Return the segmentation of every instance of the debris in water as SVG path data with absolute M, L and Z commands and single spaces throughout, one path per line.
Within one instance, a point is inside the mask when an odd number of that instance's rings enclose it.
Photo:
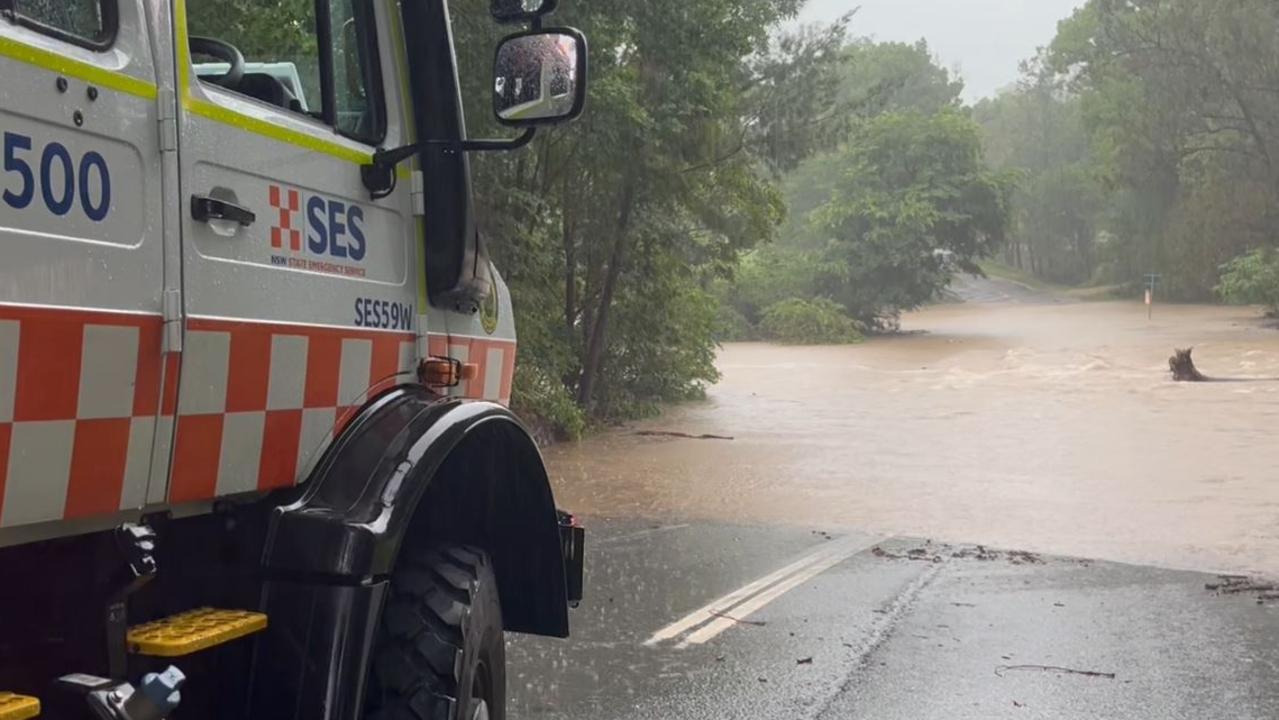
M 953 553 L 950 557 L 962 559 L 975 559 L 981 561 L 993 561 L 999 559 L 1000 555 L 998 552 L 992 551 L 982 545 L 978 545 L 974 547 L 963 548 Z
M 1024 564 L 1044 564 L 1044 561 L 1036 554 L 1025 551 L 1011 551 L 1006 554 L 1010 562 L 1015 565 Z
M 1272 583 L 1257 580 L 1244 576 L 1230 575 L 1219 576 L 1221 581 L 1217 583 L 1205 583 L 1205 590 L 1211 591 L 1221 594 L 1236 594 L 1252 592 L 1266 594 L 1274 594 L 1279 592 L 1279 587 Z M 1273 599 L 1264 597 L 1261 599 Z
M 634 435 L 645 437 L 664 437 L 703 440 L 724 440 L 728 441 L 735 440 L 735 437 L 710 434 L 697 434 L 699 435 L 670 431 L 636 431 Z
M 811 665 L 813 662 L 813 657 L 806 657 L 797 660 L 797 665 Z
M 1193 348 L 1175 349 L 1174 355 L 1169 358 L 1169 366 L 1174 381 L 1181 382 L 1203 382 L 1209 380 L 1195 366 L 1191 357 Z

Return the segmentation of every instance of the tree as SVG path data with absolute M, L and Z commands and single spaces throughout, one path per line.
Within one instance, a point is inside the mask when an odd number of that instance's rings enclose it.
M 848 70 L 842 76 L 839 88 L 839 98 L 846 105 L 867 104 L 867 115 L 911 111 L 926 115 L 960 108 L 964 83 L 938 64 L 926 40 L 921 39 L 915 43 L 877 42 L 863 38 L 846 46 L 842 54 Z
M 1002 247 L 1007 229 L 1009 181 L 984 166 L 979 131 L 975 123 L 957 112 L 949 111 L 932 116 L 898 112 L 871 120 L 854 133 L 839 159 L 845 170 L 830 201 L 813 213 L 813 220 L 829 240 L 824 254 L 828 271 L 819 282 L 827 294 L 867 324 L 893 322 L 900 310 L 916 308 L 945 288 L 955 271 L 980 273 L 975 261 Z
M 973 110 L 974 119 L 981 125 L 986 156 L 993 167 L 1016 174 L 1019 182 L 1010 202 L 1012 219 L 1004 259 L 1012 265 L 1059 283 L 1082 283 L 1094 278 L 1099 261 L 1097 239 L 1101 232 L 1105 204 L 1101 174 L 1090 143 L 1079 98 L 1066 87 L 1064 80 L 1045 66 L 1043 55 L 1022 64 L 1022 80 L 1013 88 L 992 99 L 982 100 Z
M 1222 268 L 1221 280 L 1215 291 L 1228 303 L 1241 304 L 1259 304 L 1265 306 L 1268 313 L 1273 316 L 1279 312 L 1279 254 L 1272 250 L 1257 250 L 1226 263 Z
M 825 238 L 812 232 L 808 214 L 828 200 L 842 171 L 839 147 L 846 142 L 858 123 L 889 112 L 913 112 L 929 115 L 959 108 L 963 84 L 937 63 L 924 40 L 914 43 L 879 43 L 861 37 L 844 45 L 838 54 L 833 109 L 842 115 L 843 122 L 838 127 L 839 134 L 817 152 L 788 170 L 782 184 L 788 212 L 780 233 L 781 243 L 811 249 L 821 246 Z
M 1268 0 L 1091 0 L 1060 27 L 1049 56 L 1053 69 L 1071 81 L 1082 102 L 1091 137 L 1111 189 L 1110 228 L 1118 243 L 1116 260 L 1121 271 L 1132 280 L 1153 269 L 1164 274 L 1166 290 L 1185 298 L 1210 297 L 1218 264 L 1244 251 L 1271 243 L 1279 198 L 1279 125 L 1271 120 L 1279 114 L 1279 52 L 1273 40 L 1279 29 L 1279 6 Z M 1239 202 L 1223 201 L 1223 185 Z
M 575 125 L 544 131 L 524 153 L 475 157 L 473 163 L 478 212 L 489 245 L 513 290 L 521 333 L 521 372 L 538 377 L 539 403 L 549 402 L 546 378 L 556 378 L 565 396 L 597 417 L 621 417 L 650 410 L 658 402 L 696 396 L 716 375 L 712 361 L 715 308 L 705 289 L 732 272 L 742 253 L 772 238 L 784 212 L 773 174 L 803 159 L 840 118 L 830 107 L 834 95 L 817 92 L 842 43 L 843 24 L 790 36 L 776 34 L 779 21 L 793 16 L 799 3 L 752 0 L 663 1 L 646 3 L 604 1 L 563 3 L 556 22 L 579 27 L 591 38 L 592 83 L 585 116 Z M 462 0 L 453 6 L 460 69 L 471 135 L 501 134 L 488 123 L 491 50 L 498 32 L 488 18 L 488 0 Z

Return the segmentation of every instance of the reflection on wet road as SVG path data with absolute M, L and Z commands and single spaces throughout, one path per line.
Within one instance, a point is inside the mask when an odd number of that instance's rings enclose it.
M 1174 347 L 1194 345 L 1196 362 L 1209 375 L 1257 378 L 1279 377 L 1279 331 L 1264 327 L 1248 309 L 1165 305 L 1147 322 L 1144 307 L 1127 303 L 940 305 L 906 317 L 903 326 L 920 334 L 880 339 L 855 347 L 799 348 L 751 344 L 728 345 L 719 356 L 724 379 L 705 402 L 681 407 L 642 427 L 733 436 L 731 441 L 640 437 L 622 430 L 548 451 L 558 499 L 566 507 L 601 516 L 658 518 L 665 522 L 716 521 L 854 528 L 883 535 L 904 534 L 1191 569 L 1279 573 L 1279 445 L 1272 438 L 1279 411 L 1279 382 L 1175 384 L 1168 379 L 1166 360 Z

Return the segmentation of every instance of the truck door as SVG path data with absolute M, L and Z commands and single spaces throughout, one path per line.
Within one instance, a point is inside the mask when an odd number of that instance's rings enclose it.
M 0 541 L 11 527 L 94 516 L 114 522 L 120 511 L 140 508 L 146 503 L 160 390 L 164 248 L 156 69 L 143 0 L 0 0 Z
M 409 280 L 415 227 L 408 180 L 387 198 L 372 201 L 359 171 L 377 146 L 402 141 L 381 80 L 394 64 L 377 30 L 388 25 L 387 4 L 352 0 L 309 0 L 285 3 L 229 3 L 219 0 L 174 0 L 179 83 L 185 339 L 169 500 L 178 503 L 294 485 L 354 408 L 412 366 L 416 355 L 416 283 Z

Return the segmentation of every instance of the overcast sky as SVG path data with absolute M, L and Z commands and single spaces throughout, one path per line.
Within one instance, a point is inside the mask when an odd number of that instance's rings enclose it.
M 914 41 L 924 37 L 946 68 L 959 68 L 966 85 L 965 98 L 970 101 L 990 95 L 1016 80 L 1018 64 L 1054 38 L 1058 21 L 1067 17 L 1085 0 L 810 0 L 800 19 L 804 22 L 828 21 L 859 5 L 863 8 L 853 20 L 851 35 L 870 36 L 883 41 Z

